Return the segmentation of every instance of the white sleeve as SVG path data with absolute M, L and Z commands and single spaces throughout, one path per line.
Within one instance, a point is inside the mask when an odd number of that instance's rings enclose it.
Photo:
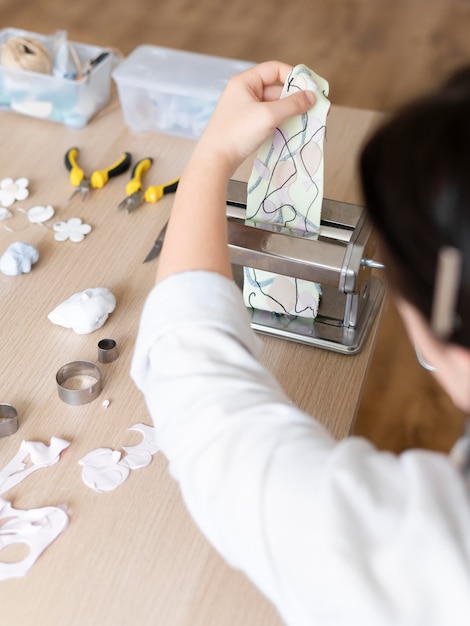
M 445 455 L 414 450 L 398 456 L 376 450 L 368 441 L 352 437 L 337 443 L 319 423 L 293 406 L 271 374 L 257 361 L 258 338 L 253 334 L 238 287 L 224 277 L 207 272 L 189 272 L 166 279 L 151 292 L 144 308 L 131 371 L 134 381 L 144 394 L 156 429 L 158 444 L 169 460 L 171 474 L 178 481 L 187 507 L 204 534 L 231 565 L 241 569 L 275 605 L 286 623 L 293 626 L 358 624 L 410 626 L 468 625 L 470 618 L 470 507 L 463 479 Z

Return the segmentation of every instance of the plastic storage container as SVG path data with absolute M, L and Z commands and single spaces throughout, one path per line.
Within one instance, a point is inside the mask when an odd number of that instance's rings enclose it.
M 108 102 L 110 94 L 111 76 L 114 55 L 110 53 L 94 66 L 86 76 L 77 79 L 60 77 L 50 74 L 44 74 L 27 70 L 8 67 L 0 64 L 0 110 L 10 110 L 26 115 L 55 121 L 74 128 L 80 128 Z M 74 49 L 82 65 L 99 57 L 107 49 L 73 42 L 69 42 Z M 48 48 L 50 39 L 43 35 L 13 28 L 7 28 L 0 31 L 0 47 L 12 37 L 30 37 L 38 40 Z
M 116 83 L 126 124 L 135 134 L 152 131 L 175 135 L 193 139 L 199 138 L 207 123 L 217 101 L 231 76 L 251 67 L 254 63 L 147 45 L 137 47 L 113 72 L 112 76 Z

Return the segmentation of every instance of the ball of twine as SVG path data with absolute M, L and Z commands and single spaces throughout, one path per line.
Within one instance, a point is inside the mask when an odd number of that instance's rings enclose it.
M 1 62 L 3 66 L 14 68 L 27 70 L 46 74 L 50 74 L 52 70 L 52 62 L 49 54 L 46 48 L 39 40 L 28 37 L 11 37 L 1 48 Z

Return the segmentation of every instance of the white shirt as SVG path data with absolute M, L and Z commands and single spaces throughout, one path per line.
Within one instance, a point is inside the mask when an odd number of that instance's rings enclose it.
M 136 384 L 143 392 L 155 426 L 158 445 L 169 460 L 170 471 L 179 484 L 188 509 L 206 537 L 232 566 L 241 569 L 274 604 L 285 622 L 291 626 L 457 626 L 470 624 L 470 502 L 464 479 L 448 455 L 420 450 L 407 451 L 399 456 L 378 450 L 366 440 L 354 436 L 337 442 L 317 421 L 293 406 L 271 374 L 258 362 L 259 339 L 252 331 L 241 295 L 234 282 L 211 272 L 187 272 L 165 279 L 150 293 L 144 309 L 131 372 Z

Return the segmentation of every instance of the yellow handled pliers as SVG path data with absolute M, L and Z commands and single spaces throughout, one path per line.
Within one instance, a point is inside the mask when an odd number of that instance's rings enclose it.
M 66 151 L 65 160 L 65 165 L 69 173 L 70 183 L 76 188 L 69 199 L 71 199 L 78 193 L 82 193 L 82 200 L 85 200 L 90 188 L 102 188 L 107 183 L 109 179 L 127 171 L 131 164 L 131 154 L 125 151 L 118 160 L 106 169 L 94 171 L 89 180 L 85 175 L 84 170 L 79 166 L 77 161 L 79 152 L 78 148 L 74 147 Z
M 142 179 L 142 175 L 153 165 L 153 159 L 149 156 L 138 161 L 133 168 L 131 175 L 131 179 L 126 186 L 126 198 L 118 204 L 118 209 L 127 209 L 128 214 L 144 202 L 154 203 L 161 199 L 166 194 L 175 192 L 179 182 L 179 177 L 167 183 L 160 185 L 154 185 L 147 187 L 143 192 Z

